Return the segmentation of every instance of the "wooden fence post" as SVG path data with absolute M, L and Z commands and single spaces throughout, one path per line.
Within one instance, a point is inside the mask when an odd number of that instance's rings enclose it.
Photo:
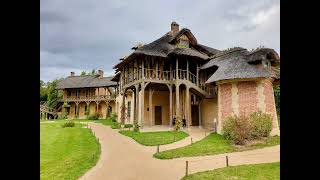
M 186 161 L 186 175 L 184 176 L 188 176 L 188 161 Z
M 226 166 L 228 167 L 229 166 L 228 157 L 227 155 L 226 157 Z
M 159 145 L 157 145 L 157 153 L 159 153 Z

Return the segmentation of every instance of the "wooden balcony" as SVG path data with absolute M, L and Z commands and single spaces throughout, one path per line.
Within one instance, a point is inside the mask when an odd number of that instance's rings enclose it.
M 191 82 L 191 83 L 207 93 L 207 94 L 211 95 L 215 95 L 216 93 L 216 89 L 205 84 L 205 82 L 201 82 L 197 76 L 189 71 L 188 70 L 178 69 L 178 71 L 174 70 L 170 71 L 163 71 L 152 69 L 142 68 L 144 69 L 140 69 L 134 72 L 131 72 L 125 75 L 127 76 L 123 78 L 123 82 L 125 86 L 126 85 L 135 81 L 138 81 L 143 79 L 146 80 L 158 80 L 159 82 L 164 81 L 185 80 Z
M 116 96 L 114 95 L 100 95 L 96 96 L 82 96 L 78 97 L 74 96 L 68 97 L 64 97 L 63 100 L 65 102 L 89 102 L 96 101 L 94 102 L 99 101 L 106 101 L 115 100 Z

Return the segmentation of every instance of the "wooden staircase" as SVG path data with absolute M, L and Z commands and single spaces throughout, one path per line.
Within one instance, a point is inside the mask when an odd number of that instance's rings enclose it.
M 53 109 L 52 109 L 48 107 L 46 102 L 40 102 L 40 113 L 51 114 L 54 118 L 55 120 L 58 116 L 58 110 L 62 108 L 60 106 L 57 110 Z

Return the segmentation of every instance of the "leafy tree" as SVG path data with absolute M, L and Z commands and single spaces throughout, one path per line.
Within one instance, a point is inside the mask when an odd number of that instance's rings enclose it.
M 83 76 L 87 74 L 86 71 L 82 71 L 80 75 L 81 76 Z
M 40 101 L 47 101 L 47 90 L 45 82 L 42 80 L 40 80 Z
M 89 72 L 88 75 L 96 75 L 97 74 L 95 69 L 93 69 L 90 74 Z
M 48 82 L 47 89 L 48 96 L 47 101 L 47 105 L 48 103 L 49 108 L 53 108 L 53 109 L 57 108 L 58 104 L 62 98 L 62 93 L 60 92 L 56 89 L 57 85 L 60 80 L 57 79 L 51 82 Z

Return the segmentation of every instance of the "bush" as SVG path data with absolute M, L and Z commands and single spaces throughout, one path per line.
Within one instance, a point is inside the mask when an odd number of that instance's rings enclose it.
M 244 115 L 236 116 L 237 115 L 233 116 L 232 116 L 225 119 L 223 123 L 223 135 L 226 139 L 231 140 L 236 144 L 242 145 L 246 142 L 244 141 L 249 138 L 251 133 L 251 128 L 249 119 Z
M 113 122 L 117 122 L 117 114 L 116 113 L 112 113 L 109 117 L 109 119 Z
M 90 120 L 98 120 L 101 116 L 102 118 L 102 114 L 97 112 L 94 113 L 90 115 L 88 115 L 87 119 Z
M 134 123 L 134 127 L 133 131 L 135 132 L 139 132 L 140 130 L 140 125 L 136 122 Z
M 272 116 L 268 114 L 264 113 L 263 113 L 261 111 L 257 112 L 251 113 L 249 117 L 252 130 L 251 131 L 251 138 L 256 139 L 263 137 L 268 137 L 272 129 Z
M 133 125 L 131 124 L 124 124 L 124 128 L 129 128 L 129 131 L 131 127 L 132 129 Z
M 111 127 L 113 129 L 120 129 L 121 127 L 122 126 L 118 123 L 116 122 L 112 124 Z
M 75 125 L 75 123 L 73 121 L 69 120 L 63 124 L 62 125 L 63 128 L 68 127 L 74 127 Z
M 174 127 L 174 131 L 179 131 L 181 128 L 183 124 L 182 119 L 181 117 L 177 116 L 175 122 Z
M 259 139 L 263 137 L 268 137 L 272 129 L 272 116 L 268 114 L 260 112 L 255 112 L 250 114 L 249 117 L 244 115 L 236 116 L 232 116 L 225 119 L 223 123 L 223 136 L 227 139 L 234 141 L 235 144 L 243 145 L 246 139 Z

